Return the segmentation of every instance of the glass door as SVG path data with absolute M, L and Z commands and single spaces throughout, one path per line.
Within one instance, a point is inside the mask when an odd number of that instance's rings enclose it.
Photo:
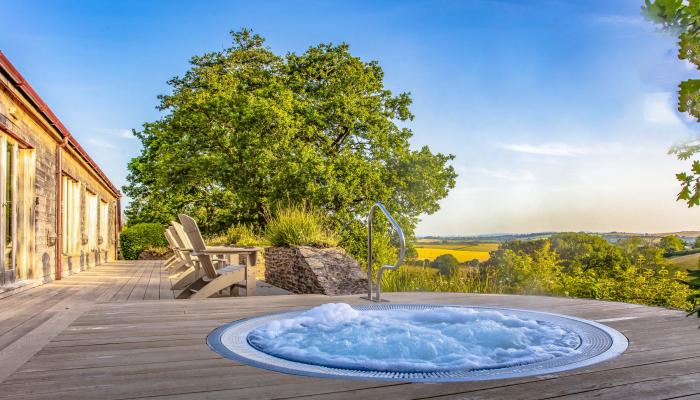
M 16 211 L 17 199 L 18 176 L 17 172 L 18 144 L 6 136 L 2 137 L 2 152 L 0 158 L 0 202 L 2 205 L 0 212 L 0 235 L 3 239 L 4 254 L 0 259 L 0 265 L 2 284 L 6 285 L 11 284 L 15 281 L 16 275 L 17 226 L 17 215 Z

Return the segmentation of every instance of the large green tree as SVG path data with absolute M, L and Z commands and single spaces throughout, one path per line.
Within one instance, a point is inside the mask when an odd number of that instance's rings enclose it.
M 660 246 L 664 249 L 666 253 L 672 253 L 684 250 L 686 245 L 684 240 L 678 236 L 674 235 L 669 235 L 661 238 L 660 242 Z
M 700 0 L 646 0 L 641 12 L 648 18 L 657 23 L 665 30 L 669 31 L 678 36 L 678 58 L 693 64 L 696 68 L 700 68 Z M 676 175 L 681 184 L 681 190 L 678 195 L 678 199 L 686 202 L 689 207 L 700 205 L 700 160 L 695 159 L 691 163 L 690 170 Z M 679 84 L 678 111 L 687 113 L 696 120 L 700 120 L 700 79 L 689 79 Z M 682 160 L 691 160 L 700 150 L 700 140 L 697 139 L 674 147 L 670 151 Z
M 232 33 L 233 45 L 224 50 L 193 57 L 190 69 L 182 76 L 169 81 L 172 93 L 160 96 L 159 108 L 164 114 L 159 120 L 145 124 L 135 135 L 143 142 L 143 152 L 129 163 L 128 184 L 123 188 L 132 201 L 126 213 L 130 222 L 167 222 L 179 212 L 191 213 L 207 232 L 219 232 L 236 222 L 264 225 L 266 214 L 279 203 L 305 203 L 327 213 L 347 249 L 360 257 L 365 250 L 365 227 L 363 219 L 373 201 L 382 201 L 411 236 L 420 214 L 437 212 L 439 202 L 455 184 L 456 173 L 449 163 L 453 156 L 433 153 L 428 147 L 413 149 L 408 144 L 413 132 L 402 125 L 414 117 L 409 108 L 411 99 L 408 93 L 394 94 L 384 86 L 384 72 L 376 61 L 366 62 L 351 54 L 348 45 L 321 44 L 298 54 L 277 55 L 264 45 L 264 39 L 248 30 Z

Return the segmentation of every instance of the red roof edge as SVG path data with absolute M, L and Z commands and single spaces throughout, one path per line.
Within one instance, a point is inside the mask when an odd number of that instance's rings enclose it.
M 0 68 L 8 74 L 15 85 L 30 101 L 47 119 L 74 148 L 103 180 L 112 193 L 119 198 L 121 195 L 120 191 L 114 185 L 93 159 L 87 153 L 48 106 L 19 72 L 4 54 L 0 50 Z

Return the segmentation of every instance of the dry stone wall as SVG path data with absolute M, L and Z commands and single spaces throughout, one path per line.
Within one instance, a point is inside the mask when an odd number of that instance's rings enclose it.
M 337 295 L 358 294 L 367 292 L 367 279 L 357 262 L 340 248 L 317 248 L 305 246 L 298 247 L 269 247 L 265 249 L 265 282 L 297 294 L 316 294 Z

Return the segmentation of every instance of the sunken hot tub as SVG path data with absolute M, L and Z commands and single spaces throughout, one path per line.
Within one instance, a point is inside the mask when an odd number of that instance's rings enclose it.
M 613 358 L 625 351 L 628 341 L 621 333 L 602 324 L 568 316 L 517 309 L 446 305 L 408 304 L 383 304 L 351 305 L 340 303 L 328 303 L 311 309 L 260 316 L 232 322 L 213 331 L 207 339 L 210 347 L 224 357 L 253 366 L 284 373 L 310 376 L 362 380 L 429 382 L 472 381 L 550 374 L 587 366 Z

